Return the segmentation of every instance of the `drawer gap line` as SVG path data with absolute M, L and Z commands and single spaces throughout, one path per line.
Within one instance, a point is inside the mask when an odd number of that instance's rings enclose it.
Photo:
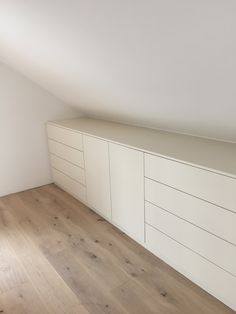
M 86 186 L 80 182 L 76 180 L 67 174 L 60 170 L 52 166 L 52 168 L 66 176 L 72 180 L 86 188 Z
M 185 245 L 175 239 L 159 229 L 153 226 L 148 223 L 145 224 L 149 225 L 152 228 L 163 234 L 172 240 L 189 250 L 196 254 L 205 260 L 222 270 L 235 278 L 236 278 L 236 275 L 235 275 L 229 271 L 227 270 L 215 263 L 210 260 L 197 252 Z
M 161 184 L 177 191 L 185 194 L 200 200 L 206 202 L 210 204 L 218 207 L 222 209 L 232 213 L 232 214 L 236 214 L 236 211 L 226 208 L 220 205 L 216 204 L 212 202 L 199 197 L 184 191 L 169 185 L 162 182 L 156 180 L 149 177 L 145 176 L 145 178 L 154 182 Z
M 48 139 L 55 142 L 63 145 L 70 148 L 78 151 L 82 153 L 83 153 L 83 151 L 78 149 L 78 148 L 73 147 L 64 143 L 49 137 L 48 138 Z
M 206 232 L 227 243 L 236 247 L 236 244 L 219 236 L 214 233 L 207 230 L 184 218 L 179 216 L 164 208 L 151 202 L 150 201 L 145 199 L 145 203 L 146 202 L 154 206 L 159 208 L 164 211 L 182 220 Z M 147 223 L 150 225 L 149 223 L 145 221 Z M 146 220 L 146 217 L 145 218 Z
M 81 170 L 85 170 L 86 169 L 72 162 L 67 160 L 67 159 L 61 157 L 54 153 L 50 152 L 50 155 L 53 155 L 58 158 L 65 161 L 70 164 L 75 166 L 81 169 Z

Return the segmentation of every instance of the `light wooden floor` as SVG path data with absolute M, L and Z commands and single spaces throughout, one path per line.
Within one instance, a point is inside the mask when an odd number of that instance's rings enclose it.
M 28 191 L 0 198 L 0 313 L 11 314 L 41 314 L 52 313 L 79 314 L 90 313 L 95 314 L 120 313 L 149 314 L 147 313 L 168 314 L 225 314 L 234 312 L 215 299 L 168 266 L 82 204 L 53 185 L 49 185 Z

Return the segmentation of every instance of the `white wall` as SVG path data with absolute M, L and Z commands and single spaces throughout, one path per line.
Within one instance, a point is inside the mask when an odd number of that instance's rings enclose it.
M 63 0 L 57 1 L 39 0 L 1 0 L 0 5 L 0 58 L 51 91 L 67 103 L 73 104 L 89 115 L 167 129 L 199 135 L 236 141 L 236 35 L 236 0 L 230 0 Z
M 4 65 L 0 63 L 0 196 L 46 184 L 51 182 L 48 159 L 45 129 L 45 122 L 48 120 L 74 117 L 78 116 L 78 111 L 67 106 L 33 83 L 8 68 Z

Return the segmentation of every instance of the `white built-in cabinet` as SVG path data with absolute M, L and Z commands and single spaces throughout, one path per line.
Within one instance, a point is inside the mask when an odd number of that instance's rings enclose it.
M 144 242 L 144 184 L 143 180 L 144 174 L 144 154 L 136 150 L 127 148 L 120 145 L 109 143 L 106 141 L 90 136 L 84 135 L 83 139 L 84 145 L 84 157 L 86 177 L 87 198 L 87 202 L 89 206 L 105 217 L 111 220 L 119 227 L 138 241 Z
M 49 151 L 53 181 L 59 186 L 102 216 L 170 265 L 236 311 L 236 144 L 196 138 L 190 136 L 174 134 L 91 119 L 76 119 L 57 122 L 50 122 L 47 126 Z
M 111 219 L 111 207 L 110 184 L 109 159 L 108 142 L 100 139 L 85 135 L 83 138 L 84 146 L 84 155 L 86 175 L 87 199 L 87 203 L 94 209 L 105 217 Z
M 144 180 L 143 182 L 144 174 L 144 157 L 142 152 L 115 144 L 109 144 L 110 162 L 111 188 L 112 210 L 112 220 L 116 225 L 120 227 L 135 239 L 141 242 L 144 242 Z

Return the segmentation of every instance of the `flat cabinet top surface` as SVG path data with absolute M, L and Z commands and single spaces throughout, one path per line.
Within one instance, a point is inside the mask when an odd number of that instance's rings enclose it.
M 74 119 L 50 122 L 48 123 L 101 138 L 146 152 L 179 161 L 234 177 L 236 178 L 236 143 L 231 143 L 185 135 L 140 127 L 133 126 L 112 122 L 93 119 L 82 118 L 78 119 Z

